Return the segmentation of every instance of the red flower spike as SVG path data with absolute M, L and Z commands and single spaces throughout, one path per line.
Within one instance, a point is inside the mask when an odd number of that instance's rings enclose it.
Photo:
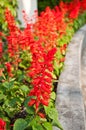
M 18 27 L 16 25 L 14 18 L 11 13 L 9 9 L 7 8 L 5 11 L 5 17 L 8 24 L 8 26 L 10 33 L 12 32 L 19 31 Z
M 41 45 L 41 43 L 37 42 L 36 47 L 37 47 L 36 54 L 34 51 L 34 54 L 31 48 L 32 54 L 32 59 L 33 59 L 30 69 L 29 67 L 30 71 L 28 74 L 33 79 L 32 81 L 33 89 L 30 91 L 29 96 L 34 96 L 36 97 L 35 101 L 31 100 L 29 103 L 31 104 L 29 105 L 35 105 L 36 111 L 37 113 L 38 109 L 38 108 L 41 104 L 44 105 L 48 106 L 51 92 L 52 86 L 52 77 L 51 73 L 53 69 L 52 63 L 53 58 L 54 60 L 54 55 L 56 52 L 56 48 L 54 48 L 50 50 L 47 52 L 45 52 L 45 47 L 44 49 Z M 50 68 L 51 66 L 52 68 L 52 69 L 48 69 L 48 64 Z M 41 55 L 37 57 L 37 56 L 39 53 L 39 51 Z M 42 61 L 39 60 L 42 59 Z M 40 47 L 39 45 L 40 43 Z M 38 54 L 37 52 L 38 50 Z M 45 98 L 44 96 L 45 94 Z M 34 44 L 33 45 L 34 47 Z M 32 46 L 31 47 L 32 49 Z M 43 49 L 40 49 L 41 48 Z

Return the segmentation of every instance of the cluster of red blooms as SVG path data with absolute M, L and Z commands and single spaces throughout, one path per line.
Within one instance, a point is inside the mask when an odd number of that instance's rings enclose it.
M 73 0 L 72 2 L 68 3 L 61 2 L 60 5 L 55 7 L 55 9 L 51 9 L 48 7 L 47 6 L 46 10 L 41 13 L 36 22 L 33 26 L 33 36 L 38 38 L 38 41 L 36 41 L 30 46 L 30 50 L 32 54 L 32 59 L 31 66 L 29 69 L 29 75 L 32 79 L 32 83 L 33 87 L 29 94 L 29 96 L 35 96 L 35 98 L 32 98 L 28 104 L 30 106 L 35 105 L 36 112 L 37 112 L 40 105 L 46 105 L 46 107 L 49 103 L 50 96 L 52 89 L 52 75 L 53 67 L 52 62 L 56 51 L 55 47 L 58 46 L 57 40 L 60 33 L 60 35 L 62 35 L 66 33 L 66 28 L 68 23 L 65 20 L 65 18 L 69 18 L 70 21 L 76 19 L 78 16 L 81 10 L 84 8 L 81 3 L 83 3 L 84 0 L 82 0 L 82 2 L 78 0 Z M 67 47 L 65 43 L 64 44 L 61 48 L 62 54 L 66 47 Z M 64 61 L 64 59 L 61 59 L 61 61 Z M 76 5 L 77 3 L 77 7 Z
M 4 121 L 0 118 L 0 130 L 6 130 L 6 122 Z
M 65 17 L 67 17 L 71 19 L 76 19 L 78 16 L 80 12 L 80 6 L 81 8 L 80 4 L 81 5 L 79 0 L 73 0 L 72 2 L 68 3 L 60 2 L 60 8 L 65 19 Z M 77 6 L 76 7 L 76 5 L 77 5 Z
M 39 107 L 41 104 L 47 106 L 48 106 L 51 92 L 52 90 L 52 78 L 53 64 L 52 62 L 54 58 L 54 54 L 56 53 L 56 48 L 51 49 L 50 51 L 46 52 L 42 46 L 41 47 L 40 42 L 37 42 L 36 45 L 37 48 L 35 52 L 34 49 L 30 51 L 34 51 L 32 53 L 32 58 L 31 67 L 29 69 L 30 72 L 28 73 L 29 75 L 32 79 L 32 81 L 33 89 L 30 91 L 29 96 L 35 96 L 35 98 L 32 98 L 28 104 L 30 106 L 35 105 L 36 111 L 37 112 Z M 34 44 L 33 46 L 35 47 Z
M 6 8 L 5 12 L 5 16 L 8 26 L 9 32 L 9 36 L 6 37 L 7 39 L 8 44 L 7 42 L 8 48 L 8 54 L 11 59 L 11 63 L 9 63 L 9 62 L 5 64 L 5 65 L 7 69 L 8 74 L 11 76 L 12 74 L 11 73 L 12 67 L 11 69 L 13 63 L 16 67 L 18 65 L 19 55 L 19 43 L 18 45 L 19 40 L 18 39 L 21 32 L 17 26 L 16 25 L 14 18 L 8 8 L 7 10 Z
M 48 6 L 45 11 L 40 14 L 42 15 L 38 16 L 38 19 L 34 25 L 33 29 L 34 27 L 34 35 L 40 39 L 41 38 L 43 46 L 44 46 L 46 50 L 50 50 L 51 48 L 56 47 L 56 40 L 58 35 L 57 34 L 57 30 L 56 25 L 57 25 L 55 20 L 54 15 L 50 8 Z
M 13 16 L 12 15 L 9 9 L 6 9 L 5 14 L 6 20 L 8 24 L 9 34 L 10 35 L 5 38 L 7 38 L 8 52 L 9 56 L 11 59 L 11 63 L 9 63 L 9 62 L 5 64 L 5 65 L 7 69 L 8 74 L 11 76 L 12 76 L 11 69 L 12 71 L 12 65 L 15 66 L 15 70 L 17 68 L 19 63 L 21 62 L 20 55 L 21 51 L 25 50 L 29 50 L 30 46 L 30 45 L 33 41 L 32 33 L 30 27 L 29 23 L 26 28 L 24 30 L 20 30 L 16 25 L 16 23 Z
M 68 25 L 72 20 L 73 23 L 73 20 L 77 18 L 80 12 L 85 9 L 85 0 L 80 1 L 78 0 L 73 0 L 73 1 L 69 3 L 61 2 L 60 3 L 58 7 L 57 5 L 54 9 L 50 9 L 48 6 L 40 15 L 41 16 L 38 16 L 37 20 L 33 27 L 34 29 L 34 35 L 40 39 L 41 38 L 43 46 L 45 47 L 45 49 L 49 50 L 54 47 L 58 46 L 58 44 L 57 40 L 60 36 L 60 38 L 66 33 L 66 29 Z M 69 21 L 66 21 L 66 17 L 68 19 L 69 17 Z

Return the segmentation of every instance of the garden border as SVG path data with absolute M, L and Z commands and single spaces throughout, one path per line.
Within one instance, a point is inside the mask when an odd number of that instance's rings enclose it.
M 58 109 L 60 123 L 62 124 L 64 130 L 86 130 L 85 121 L 85 113 L 83 100 L 82 93 L 80 78 L 81 76 L 81 60 L 83 48 L 86 47 L 86 36 L 85 38 L 86 30 L 86 25 L 81 28 L 76 33 L 73 37 L 69 45 L 68 46 L 67 50 L 66 57 L 64 65 L 64 69 L 60 76 L 58 85 L 57 90 L 56 105 L 57 111 Z M 54 130 L 58 130 L 58 128 L 54 128 Z

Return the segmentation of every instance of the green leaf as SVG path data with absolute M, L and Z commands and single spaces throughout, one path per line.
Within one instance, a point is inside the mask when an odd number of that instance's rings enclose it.
M 60 48 L 58 48 L 58 52 L 56 54 L 56 58 L 58 59 L 62 58 L 62 55 L 60 51 Z M 63 43 L 63 42 L 62 41 L 62 43 Z
M 7 81 L 3 83 L 3 85 L 5 88 L 10 89 L 12 86 L 13 88 L 14 82 L 14 81 L 7 82 Z
M 40 125 L 41 122 L 39 121 L 41 121 L 39 116 L 35 115 L 37 116 L 34 116 L 34 117 L 30 124 L 31 126 L 35 126 L 38 125 L 36 126 Z
M 20 98 L 16 97 L 15 97 L 11 99 L 10 98 L 9 105 L 12 107 L 14 107 L 18 104 L 16 103 L 21 103 L 21 102 Z
M 27 105 L 29 104 L 28 103 L 32 97 L 27 97 L 24 103 L 25 108 L 26 106 L 26 111 L 30 114 L 34 114 L 35 111 L 32 105 L 31 107 Z
M 55 100 L 56 96 L 55 92 L 52 92 L 51 95 L 51 99 Z
M 31 97 L 28 96 L 25 100 L 24 105 L 26 108 L 28 105 L 29 100 L 30 102 Z
M 32 105 L 31 107 L 29 106 L 27 107 L 26 108 L 27 113 L 31 114 L 30 115 L 35 113 L 35 111 Z
M 19 66 L 20 67 L 24 69 L 26 69 L 26 66 L 24 64 L 20 63 Z
M 54 108 L 50 106 L 45 108 L 44 106 L 45 110 L 45 111 L 49 118 L 52 119 L 52 125 L 55 126 L 56 126 L 62 130 L 63 130 L 63 129 L 59 121 L 58 120 L 58 114 L 56 108 Z
M 25 119 L 27 121 L 28 125 L 34 120 L 34 115 L 29 114 L 31 115 L 28 114 Z
M 7 97 L 3 94 L 0 94 L 0 100 L 5 99 Z
M 49 118 L 54 120 L 55 118 L 55 121 L 58 117 L 58 114 L 56 108 L 51 108 L 48 114 Z
M 19 82 L 23 80 L 24 79 L 24 75 L 23 71 L 19 70 L 17 70 L 17 77 Z
M 20 88 L 25 92 L 28 92 L 29 90 L 28 86 L 24 85 L 23 84 Z
M 36 123 L 35 126 L 33 123 L 32 130 L 44 130 L 41 124 Z
M 51 109 L 49 106 L 44 106 L 45 113 L 48 114 Z
M 25 129 L 28 125 L 26 121 L 23 119 L 17 119 L 14 124 L 13 130 L 25 130 Z
M 48 115 L 49 111 L 50 112 L 54 105 L 53 102 L 50 101 L 48 106 L 44 106 L 45 113 Z
M 63 129 L 59 121 L 60 120 L 55 119 L 52 121 L 52 125 L 57 127 L 61 129 L 59 130 L 63 130 Z
M 52 129 L 52 124 L 48 122 L 45 122 L 42 124 L 46 130 L 52 130 L 53 128 Z
M 56 74 L 58 77 L 60 73 L 59 72 L 59 68 L 60 70 L 59 66 L 55 60 L 54 63 L 54 69 L 56 73 Z
M 60 69 L 62 69 L 64 64 L 62 61 L 59 66 Z

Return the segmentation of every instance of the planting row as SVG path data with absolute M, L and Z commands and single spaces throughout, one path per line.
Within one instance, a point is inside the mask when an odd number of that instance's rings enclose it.
M 83 25 L 86 21 L 86 0 L 78 1 L 80 0 L 74 0 L 69 3 L 60 2 L 59 6 L 55 6 L 55 8 L 51 10 L 48 6 L 39 16 L 36 10 L 34 13 L 36 21 L 34 24 L 31 24 L 23 10 L 23 14 L 26 26 L 24 29 L 20 29 L 16 24 L 15 19 L 8 8 L 5 11 L 5 19 L 8 25 L 8 35 L 7 35 L 0 31 L 0 130 L 39 130 L 52 130 L 54 125 L 55 126 L 62 130 L 63 129 L 58 119 L 58 115 L 57 111 L 55 107 L 56 88 L 55 84 L 58 82 L 59 76 L 63 68 L 64 63 L 65 59 L 65 55 L 67 50 L 67 46 L 69 42 L 75 31 Z

